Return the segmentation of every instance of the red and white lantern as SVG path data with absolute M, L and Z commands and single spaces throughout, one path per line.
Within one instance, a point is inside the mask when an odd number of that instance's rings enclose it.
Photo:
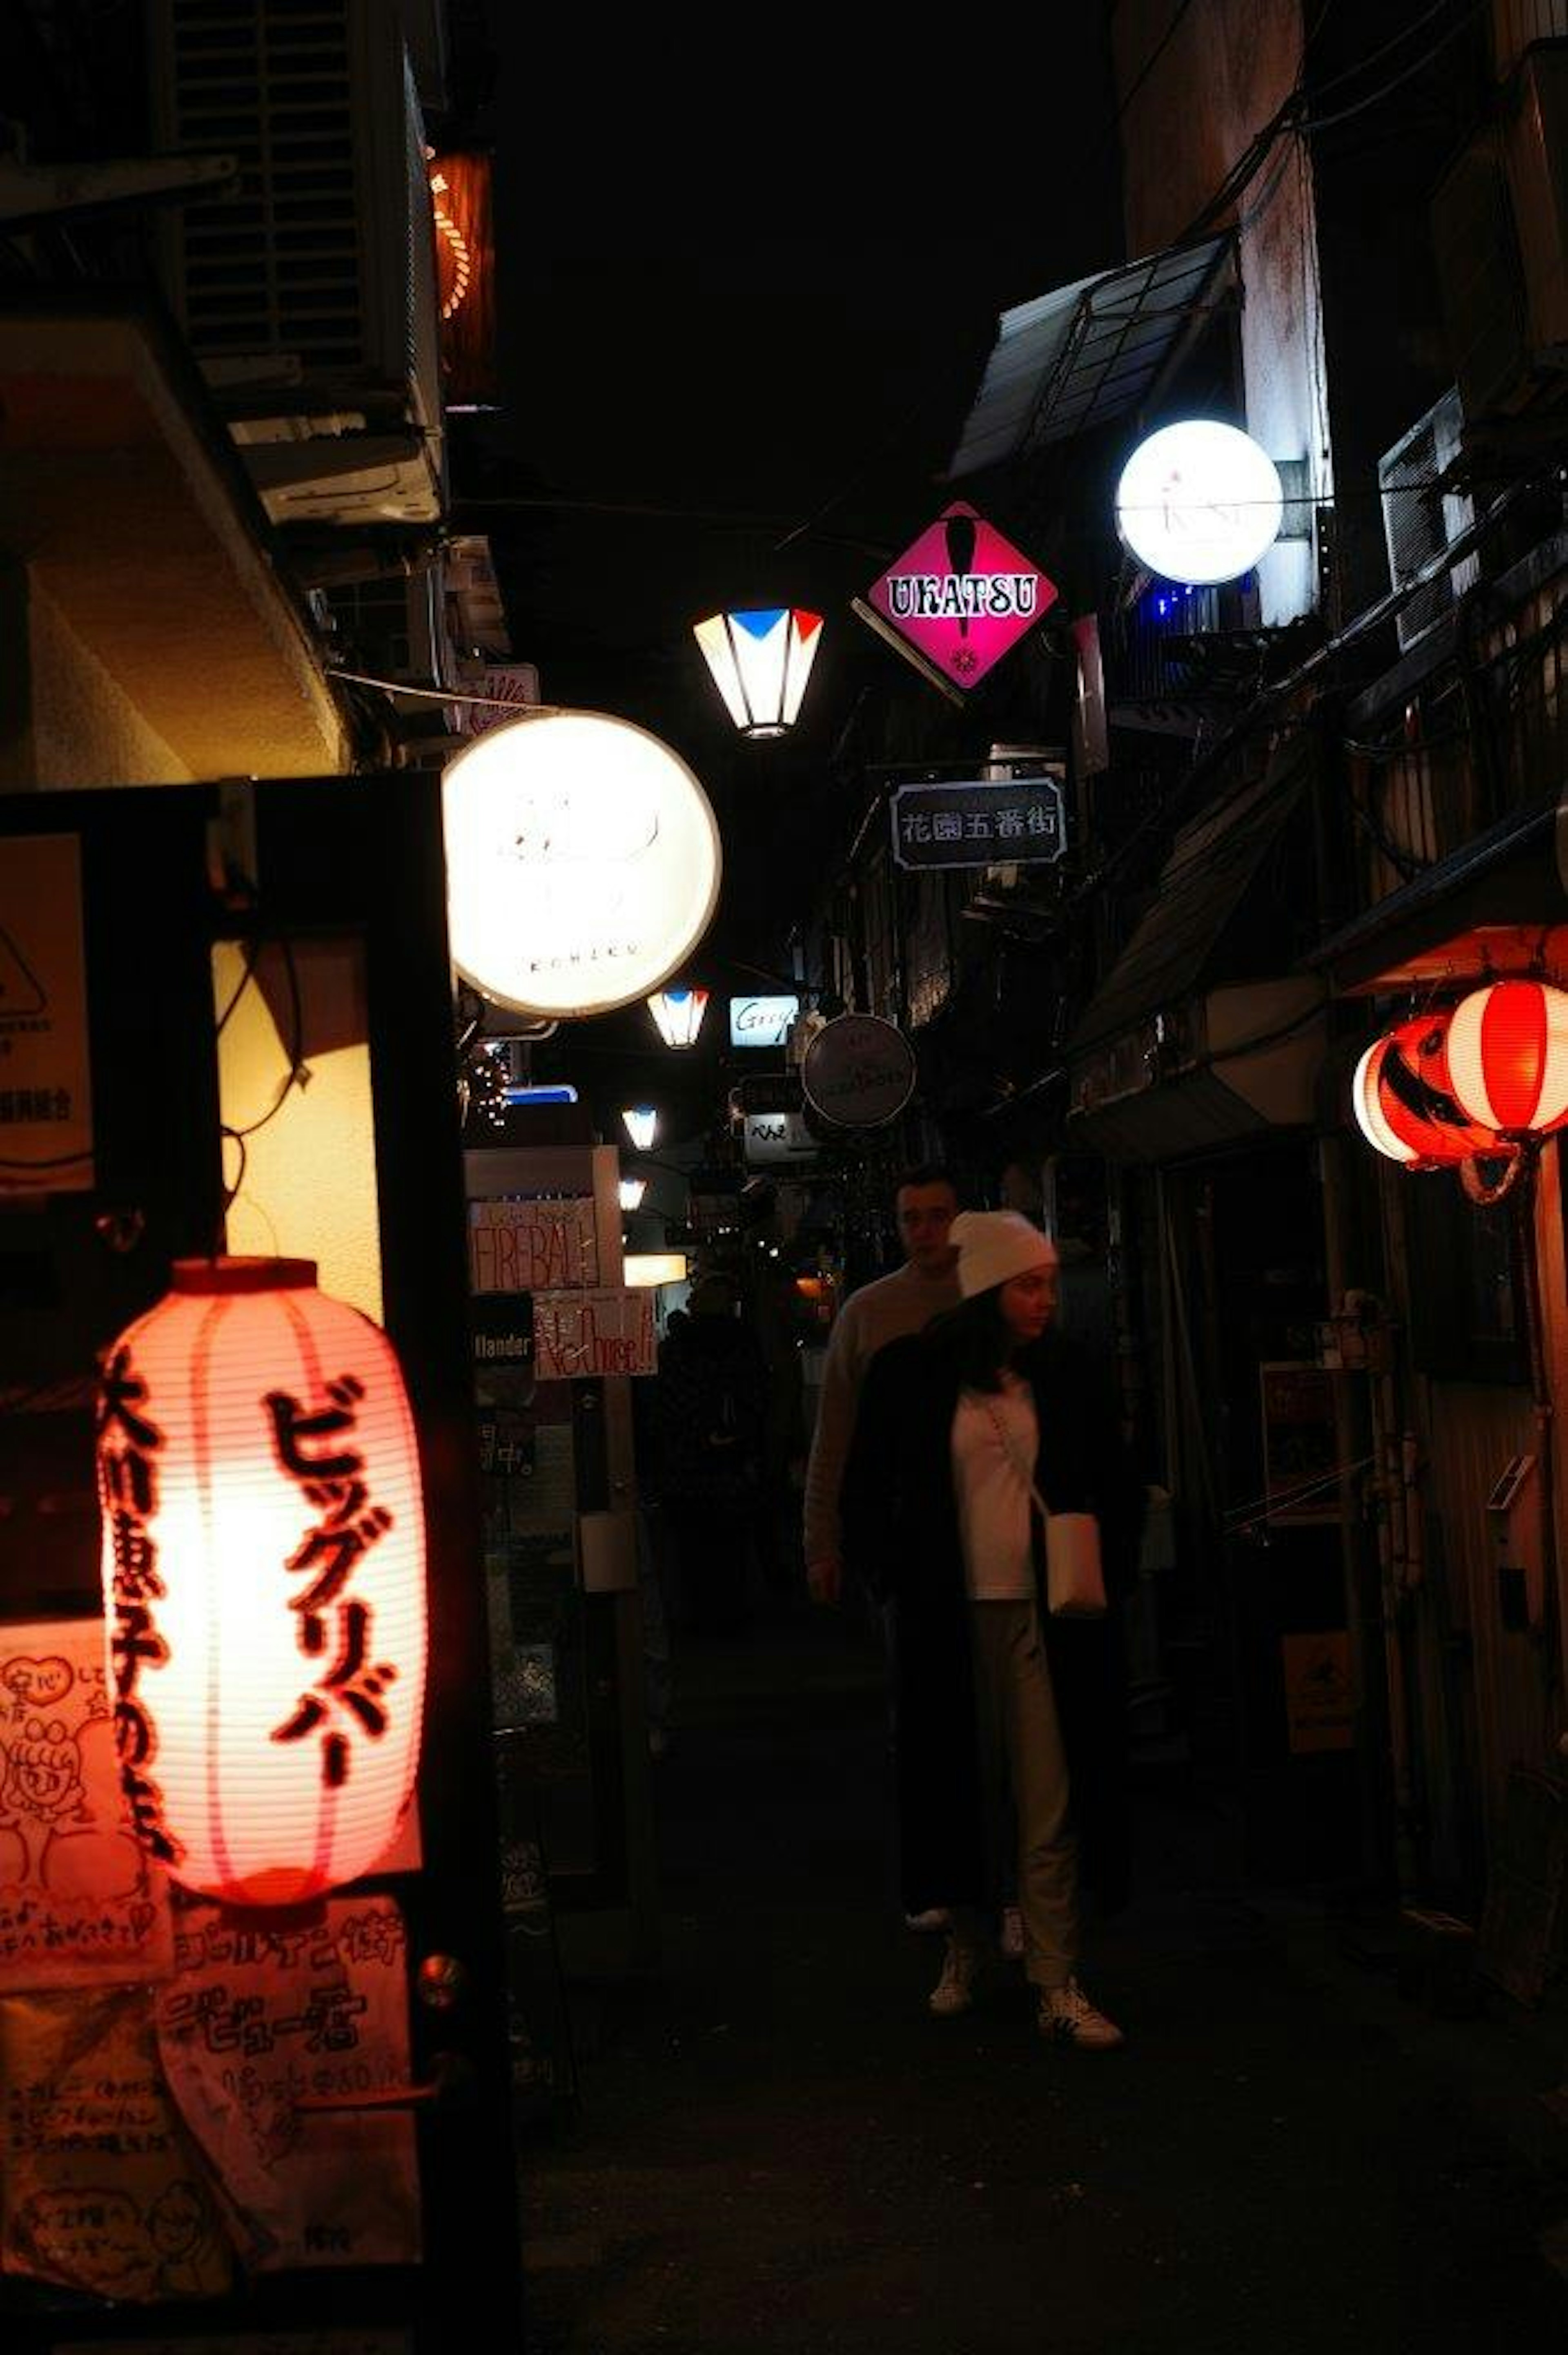
M 1454 1009 L 1449 1030 L 1448 1062 L 1455 1094 L 1466 1114 L 1513 1137 L 1542 1134 L 1568 1123 L 1568 992 L 1532 979 L 1511 979 L 1474 991 Z
M 1494 1129 L 1471 1118 L 1457 1099 L 1448 1054 L 1449 1014 L 1442 1010 L 1400 1024 L 1374 1042 L 1361 1055 L 1352 1083 L 1352 1105 L 1362 1134 L 1379 1152 L 1414 1171 L 1455 1166 L 1476 1155 L 1494 1155 L 1504 1149 Z
M 171 1292 L 106 1352 L 97 1421 L 109 1671 L 122 1785 L 136 1835 L 183 1887 L 226 1902 L 275 1907 L 302 1903 L 372 1869 L 389 1848 L 413 1796 L 422 1718 L 427 1646 L 424 1518 L 416 1436 L 399 1368 L 386 1335 L 356 1311 L 321 1294 L 311 1262 L 226 1258 L 175 1263 Z

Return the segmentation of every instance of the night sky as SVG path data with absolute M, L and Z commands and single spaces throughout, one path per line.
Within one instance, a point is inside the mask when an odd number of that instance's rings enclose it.
M 601 59 L 567 57 L 529 16 L 497 16 L 497 91 L 480 125 L 494 146 L 502 413 L 467 425 L 454 471 L 459 526 L 488 531 L 500 570 L 515 654 L 538 663 L 546 700 L 608 711 L 652 729 L 688 760 L 715 805 L 726 868 L 720 910 L 689 978 L 747 988 L 772 966 L 842 824 L 829 765 L 858 695 L 902 666 L 848 606 L 955 495 L 941 479 L 983 372 L 1002 309 L 1121 258 L 1111 100 L 1088 15 L 1075 11 L 1036 75 L 1014 60 L 947 70 L 895 59 L 885 85 L 817 51 L 797 59 L 759 106 L 747 101 L 770 70 L 761 53 L 711 60 L 718 97 L 679 91 L 669 56 L 618 57 L 608 85 Z M 694 619 L 722 605 L 787 602 L 819 610 L 827 624 L 800 725 L 788 745 L 744 743 L 724 712 L 690 633 Z M 640 1007 L 568 1028 L 599 1055 L 652 1035 Z

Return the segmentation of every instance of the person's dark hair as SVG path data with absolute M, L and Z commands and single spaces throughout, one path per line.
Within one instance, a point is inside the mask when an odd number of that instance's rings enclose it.
M 958 1187 L 951 1171 L 940 1163 L 931 1161 L 916 1165 L 904 1170 L 897 1178 L 894 1189 L 894 1196 L 906 1188 L 927 1188 L 938 1185 L 947 1186 L 958 1199 Z
M 961 1385 L 990 1393 L 1001 1389 L 1001 1372 L 1012 1355 L 1013 1341 L 1001 1307 L 999 1284 L 965 1299 L 931 1320 L 925 1330 L 933 1346 L 948 1352 L 956 1361 Z

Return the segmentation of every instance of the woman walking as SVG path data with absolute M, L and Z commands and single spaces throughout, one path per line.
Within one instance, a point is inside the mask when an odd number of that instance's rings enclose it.
M 942 1974 L 929 2003 L 938 2016 L 969 2009 L 1007 1874 L 1001 1843 L 1014 1836 L 1026 1974 L 1038 1991 L 1041 2030 L 1087 2051 L 1120 2045 L 1122 2031 L 1089 2001 L 1077 1978 L 1081 1882 L 1096 1885 L 1104 1906 L 1120 1902 L 1126 1874 L 1125 1693 L 1118 1603 L 1135 1575 L 1143 1503 L 1112 1404 L 1083 1351 L 1050 1329 L 1056 1302 L 1057 1256 L 1050 1240 L 1017 1212 L 962 1212 L 952 1224 L 961 1304 L 916 1336 L 887 1344 L 869 1367 L 840 1500 L 849 1568 L 892 1601 L 898 1743 L 896 1780 L 904 1910 L 947 1907 L 952 1917 Z M 1053 1512 L 1097 1515 L 1109 1610 L 1098 1619 L 1051 1618 L 1043 1602 L 1044 1530 L 1031 1486 Z

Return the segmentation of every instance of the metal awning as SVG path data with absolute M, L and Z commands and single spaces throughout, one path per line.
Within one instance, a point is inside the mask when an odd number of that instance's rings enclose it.
M 1358 915 L 1305 961 L 1324 972 L 1336 996 L 1353 996 L 1480 978 L 1483 975 L 1528 970 L 1540 958 L 1557 964 L 1568 944 L 1568 791 L 1509 813 L 1494 826 Z
M 1213 297 L 1234 247 L 1230 235 L 1164 249 L 1138 261 L 1081 280 L 1002 314 L 997 341 L 948 474 L 953 479 L 997 464 L 1118 417 L 1139 403 L 1152 386 L 1184 326 Z

